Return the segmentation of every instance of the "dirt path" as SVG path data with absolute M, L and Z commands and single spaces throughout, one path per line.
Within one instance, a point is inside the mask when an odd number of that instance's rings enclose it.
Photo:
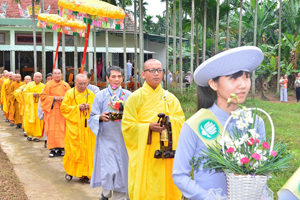
M 62 157 L 48 158 L 49 150 L 45 149 L 43 141 L 37 142 L 29 142 L 23 135 L 23 131 L 14 127 L 10 127 L 8 122 L 4 122 L 4 117 L 1 111 L 0 122 L 0 141 L 2 149 L 6 153 L 14 167 L 15 172 L 24 187 L 28 199 L 58 200 L 56 199 L 64 200 L 99 199 L 101 192 L 101 188 L 94 189 L 90 188 L 89 184 L 86 184 L 79 182 L 77 177 L 74 177 L 72 181 L 68 182 L 65 178 L 65 173 L 62 161 Z

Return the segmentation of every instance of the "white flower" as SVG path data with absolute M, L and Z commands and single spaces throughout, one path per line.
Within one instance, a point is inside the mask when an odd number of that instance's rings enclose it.
M 234 141 L 235 148 L 236 146 L 237 148 L 243 144 L 245 142 L 242 140 L 243 139 Z
M 232 143 L 233 143 L 231 138 L 227 135 L 224 137 L 224 141 L 222 140 L 219 141 L 219 144 L 222 145 L 223 145 L 225 142 L 226 146 Z
M 258 161 L 257 163 L 256 161 L 253 165 L 253 168 L 256 169 L 259 165 Z
M 267 157 L 265 156 L 261 156 L 261 161 L 266 161 L 267 159 Z
M 248 134 L 244 134 L 246 135 L 243 135 L 241 139 L 243 142 L 247 142 L 249 139 Z
M 236 121 L 237 127 L 238 129 L 242 130 L 247 127 L 248 127 L 248 123 L 246 123 L 241 119 Z
M 255 140 L 256 139 L 260 137 L 261 136 L 257 133 L 255 128 L 253 129 L 249 129 L 248 131 L 252 136 Z
M 231 111 L 232 115 L 232 118 L 235 119 L 239 119 L 239 118 L 241 114 L 242 110 L 238 109 L 235 111 Z

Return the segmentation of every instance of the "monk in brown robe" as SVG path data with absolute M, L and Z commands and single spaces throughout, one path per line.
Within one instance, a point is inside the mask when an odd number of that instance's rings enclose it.
M 48 137 L 47 142 L 47 147 L 50 151 L 49 157 L 54 157 L 57 155 L 63 156 L 64 154 L 63 150 L 64 146 L 65 135 L 66 129 L 66 119 L 62 115 L 60 110 L 60 106 L 62 101 L 65 94 L 71 87 L 66 82 L 61 80 L 62 75 L 60 69 L 54 69 L 52 75 L 53 80 L 47 83 L 45 87 L 40 96 L 41 98 L 41 108 L 44 113 L 45 127 L 45 131 Z
M 21 86 L 25 84 L 24 82 L 21 82 L 21 75 L 19 74 L 15 74 L 15 80 L 11 85 L 9 91 L 10 100 L 9 117 L 11 119 L 13 119 L 14 123 L 11 123 L 10 126 L 14 126 L 14 124 L 16 124 L 18 126 L 15 128 L 21 128 L 22 122 L 22 117 L 19 110 L 19 104 L 14 95 L 14 91 L 20 87 Z

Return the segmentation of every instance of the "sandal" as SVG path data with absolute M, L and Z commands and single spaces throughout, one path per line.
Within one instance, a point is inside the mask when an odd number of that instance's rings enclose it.
M 35 138 L 34 137 L 33 141 L 37 142 L 41 141 L 39 139 Z
M 32 138 L 31 137 L 27 137 L 28 142 L 29 141 L 32 141 Z

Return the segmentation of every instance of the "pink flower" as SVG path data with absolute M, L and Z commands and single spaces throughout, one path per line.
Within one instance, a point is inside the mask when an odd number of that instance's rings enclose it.
M 246 157 L 244 157 L 239 161 L 243 164 L 245 164 L 250 162 L 248 158 Z
M 266 142 L 265 141 L 262 145 L 265 149 L 269 149 L 269 144 Z
M 113 96 L 117 95 L 115 94 L 117 93 L 113 93 Z
M 252 138 L 250 138 L 249 142 L 248 140 L 248 145 L 250 145 L 250 146 L 254 144 L 255 144 L 255 140 Z
M 259 154 L 255 153 L 253 153 L 251 157 L 255 159 L 256 160 L 260 160 L 261 156 Z
M 122 95 L 125 95 L 125 92 L 122 92 Z
M 257 139 L 255 139 L 255 142 L 257 143 L 261 142 Z
M 272 150 L 271 153 L 271 154 L 273 157 L 277 156 L 277 152 Z
M 123 97 L 120 97 L 120 100 L 124 100 Z
M 114 85 L 112 85 L 112 89 L 115 90 L 116 88 L 116 86 Z
M 225 151 L 228 153 L 233 153 L 235 149 L 231 147 L 227 150 Z

